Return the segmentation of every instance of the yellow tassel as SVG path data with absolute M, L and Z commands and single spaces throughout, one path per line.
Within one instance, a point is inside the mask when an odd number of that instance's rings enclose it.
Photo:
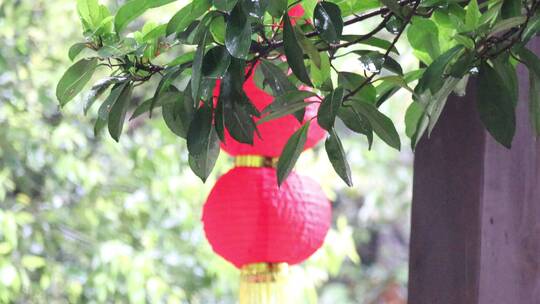
M 289 269 L 287 263 L 257 263 L 244 266 L 241 270 L 241 279 L 239 291 L 239 304 L 286 304 L 291 303 L 287 298 L 287 288 Z
M 238 167 L 276 167 L 277 165 L 278 158 L 267 157 L 256 155 L 240 155 L 242 156 L 237 156 L 235 159 L 235 166 Z

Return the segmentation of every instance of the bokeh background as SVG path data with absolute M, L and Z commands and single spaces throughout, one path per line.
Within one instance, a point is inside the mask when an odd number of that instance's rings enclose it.
M 211 178 L 205 185 L 189 171 L 185 142 L 170 132 L 158 114 L 151 120 L 145 117 L 131 121 L 118 144 L 105 134 L 95 137 L 92 126 L 97 113 L 84 114 L 80 97 L 61 110 L 54 95 L 56 83 L 70 63 L 67 54 L 69 47 L 83 38 L 74 0 L 0 0 L 0 303 L 234 303 L 238 273 L 235 269 L 213 253 L 205 239 L 200 221 L 202 204 L 216 177 L 232 168 L 231 160 L 223 153 Z M 312 176 L 322 185 L 333 203 L 334 215 L 332 229 L 322 249 L 293 273 L 304 303 L 406 303 L 408 238 L 412 175 L 412 153 L 405 139 L 401 152 L 393 151 L 377 139 L 369 152 L 364 138 L 346 132 L 343 127 L 344 143 L 353 171 L 354 187 L 348 189 L 333 171 L 322 148 L 303 154 L 297 167 L 300 173 Z M 383 106 L 383 111 L 394 119 L 404 139 L 403 113 L 409 102 L 407 96 L 398 94 Z M 144 19 L 165 23 L 183 2 L 177 2 L 144 15 Z M 406 67 L 416 64 L 404 46 L 397 45 Z M 353 70 L 360 68 L 358 63 L 344 58 L 339 64 Z M 134 105 L 146 99 L 145 90 L 137 90 Z M 104 1 L 114 10 L 121 1 Z M 132 25 L 139 28 L 146 21 L 140 20 Z M 362 24 L 356 30 L 370 25 Z

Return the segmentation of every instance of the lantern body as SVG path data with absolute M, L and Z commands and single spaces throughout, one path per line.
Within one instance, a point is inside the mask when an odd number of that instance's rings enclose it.
M 221 142 L 221 148 L 232 156 L 245 155 L 259 155 L 271 157 L 278 157 L 281 153 L 287 141 L 293 133 L 302 126 L 292 114 L 277 119 L 266 122 L 258 126 L 261 137 L 255 135 L 253 145 L 240 143 L 231 137 L 227 129 L 225 132 L 225 143 Z M 253 79 L 254 71 L 251 76 L 244 82 L 243 89 L 256 108 L 260 111 L 273 102 L 273 97 L 264 91 L 257 87 Z M 316 121 L 312 121 L 308 134 L 304 149 L 309 149 L 318 143 L 324 136 L 324 130 L 320 127 Z M 304 122 L 309 120 L 317 115 L 318 103 L 314 103 L 306 107 Z M 220 81 L 217 82 L 214 96 L 219 96 L 219 89 Z M 306 86 L 300 89 L 307 89 Z
M 328 200 L 318 184 L 308 177 L 302 177 L 293 172 L 279 188 L 276 182 L 276 169 L 270 168 L 236 167 L 220 178 L 210 194 L 203 211 L 203 220 L 205 233 L 214 251 L 239 268 L 245 265 L 262 262 L 267 263 L 281 263 L 296 264 L 305 260 L 321 246 L 329 228 L 331 220 L 331 208 Z

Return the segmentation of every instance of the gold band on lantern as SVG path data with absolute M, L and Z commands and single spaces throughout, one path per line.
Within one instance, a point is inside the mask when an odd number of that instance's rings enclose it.
M 263 156 L 255 155 L 244 155 L 240 156 L 235 157 L 235 166 L 238 167 L 260 167 L 275 168 L 277 165 L 278 158 L 267 157 Z
M 291 303 L 287 287 L 289 271 L 289 266 L 285 263 L 256 263 L 243 266 L 241 269 L 241 274 L 239 304 L 286 304 Z

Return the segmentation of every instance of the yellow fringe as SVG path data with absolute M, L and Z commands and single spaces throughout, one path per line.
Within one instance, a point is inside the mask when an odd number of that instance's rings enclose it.
M 239 304 L 285 304 L 292 303 L 288 300 L 287 293 L 288 277 L 289 269 L 286 263 L 257 263 L 244 266 L 241 270 L 241 279 L 239 291 Z
M 235 159 L 235 166 L 238 167 L 276 167 L 277 165 L 278 158 L 267 157 L 263 156 L 255 155 L 243 155 L 241 156 L 237 156 Z

